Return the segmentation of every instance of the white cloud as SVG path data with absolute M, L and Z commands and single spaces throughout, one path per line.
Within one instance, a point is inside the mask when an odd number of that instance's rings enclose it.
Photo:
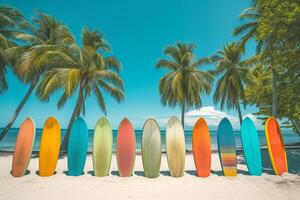
M 206 121 L 211 130 L 216 130 L 221 120 L 225 117 L 227 117 L 230 121 L 232 125 L 234 130 L 238 130 L 240 129 L 239 120 L 237 116 L 236 115 L 232 115 L 222 111 L 216 109 L 212 106 L 207 106 L 197 110 L 192 110 L 186 113 L 185 116 L 185 124 L 190 127 L 193 127 L 196 122 L 199 118 L 199 117 L 203 117 Z M 261 121 L 261 120 L 257 119 L 253 114 L 249 113 L 247 114 L 243 114 L 243 117 L 248 117 L 252 119 L 255 124 L 257 128 L 257 129 L 262 130 L 263 128 Z M 160 118 L 156 117 L 156 119 L 160 125 L 160 126 L 165 127 L 169 118 Z M 178 116 L 180 120 L 180 116 L 179 113 L 177 116 Z

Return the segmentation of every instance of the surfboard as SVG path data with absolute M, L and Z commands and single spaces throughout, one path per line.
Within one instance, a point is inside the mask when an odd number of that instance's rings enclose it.
M 247 117 L 243 120 L 241 128 L 241 140 L 244 153 L 244 155 L 247 167 L 250 175 L 260 176 L 262 173 L 262 164 L 261 153 L 258 135 L 257 131 L 253 122 L 249 117 Z
M 161 139 L 160 130 L 159 126 L 155 120 L 150 118 L 145 123 L 143 127 L 142 136 L 142 141 L 141 145 L 142 153 L 142 160 L 144 171 L 145 177 L 152 178 L 154 178 L 159 176 L 161 161 Z
M 135 135 L 133 127 L 130 121 L 126 118 L 124 118 L 121 122 L 118 129 L 117 138 L 117 163 L 120 177 L 127 177 L 131 176 L 133 171 L 135 159 Z
M 236 150 L 235 137 L 234 135 L 232 126 L 229 120 L 225 117 L 221 121 L 217 129 L 217 136 L 218 150 L 220 161 L 224 176 L 236 176 L 237 174 L 237 165 Z
M 94 175 L 99 177 L 106 176 L 109 174 L 109 169 L 110 169 L 112 153 L 113 137 L 112 128 L 109 122 L 105 117 L 102 117 L 97 121 L 96 126 L 94 131 L 93 148 L 93 161 Z
M 171 176 L 174 177 L 180 177 L 184 175 L 185 157 L 185 144 L 184 131 L 180 121 L 176 116 L 172 116 L 169 120 L 167 124 L 166 131 L 166 147 L 167 159 L 170 172 Z
M 73 176 L 79 176 L 83 174 L 84 166 L 85 166 L 87 150 L 88 146 L 88 129 L 86 124 L 84 120 L 80 117 L 76 118 L 72 126 L 68 145 L 68 175 Z
M 42 176 L 50 176 L 54 174 L 58 159 L 60 146 L 61 136 L 61 129 L 59 123 L 55 118 L 51 117 L 49 117 L 46 121 L 43 128 L 40 145 L 39 160 L 39 175 Z
M 269 117 L 266 122 L 265 125 L 265 129 L 266 141 L 268 148 L 268 150 L 273 168 L 276 175 L 281 175 L 286 172 L 288 172 L 288 166 L 285 148 L 284 143 L 279 124 L 278 123 L 274 117 Z
M 201 119 L 198 119 L 195 125 L 194 125 L 192 137 L 192 144 L 194 161 L 198 177 L 207 177 L 210 175 L 211 165 L 211 152 L 210 135 L 208 126 L 204 118 L 199 118 Z
M 11 174 L 15 177 L 20 177 L 24 175 L 26 171 L 29 164 L 30 159 L 35 139 L 35 124 L 32 118 L 28 117 L 23 121 L 23 122 L 20 127 L 16 141 L 15 149 L 13 154 L 12 169 Z

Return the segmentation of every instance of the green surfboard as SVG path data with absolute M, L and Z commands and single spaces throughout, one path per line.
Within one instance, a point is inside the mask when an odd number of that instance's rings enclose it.
M 105 117 L 102 117 L 97 121 L 94 133 L 93 148 L 93 161 L 94 175 L 99 177 L 106 176 L 109 174 L 110 164 L 111 166 L 112 151 L 113 139 L 112 128 L 109 122 Z
M 159 127 L 157 123 L 154 119 L 148 119 L 145 123 L 143 128 L 142 143 L 142 159 L 145 176 L 149 178 L 154 178 L 158 176 L 159 176 L 161 161 L 161 138 L 160 131 Z

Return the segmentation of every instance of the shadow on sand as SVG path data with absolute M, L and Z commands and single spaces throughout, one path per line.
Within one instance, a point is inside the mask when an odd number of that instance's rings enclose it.
M 39 170 L 38 170 L 34 173 L 39 176 L 40 176 Z M 51 175 L 50 176 L 56 175 L 57 173 L 55 170 L 54 173 Z
M 73 175 L 69 175 L 67 170 L 62 172 L 64 173 L 64 174 L 68 176 L 75 176 Z M 81 176 L 85 174 L 85 172 L 81 172 L 83 173 L 80 175 L 77 176 Z
M 26 176 L 30 174 L 32 172 L 30 170 L 26 170 L 23 176 Z M 13 177 L 12 172 L 12 171 L 10 171 L 10 173 Z
M 195 176 L 197 176 L 197 174 L 196 170 L 186 170 L 185 172 L 190 175 Z
M 94 170 L 91 170 L 86 173 L 92 176 L 95 176 Z
M 120 176 L 118 171 L 111 171 L 111 175 L 116 176 Z
M 161 171 L 160 174 L 164 176 L 171 176 L 170 172 L 168 171 Z
M 145 175 L 143 171 L 135 171 L 134 173 L 135 175 L 145 177 Z

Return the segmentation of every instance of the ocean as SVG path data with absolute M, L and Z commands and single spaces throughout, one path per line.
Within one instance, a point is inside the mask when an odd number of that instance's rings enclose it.
M 16 138 L 18 133 L 18 129 L 14 128 L 9 130 L 9 132 L 7 136 L 0 143 L 0 150 L 5 151 L 13 151 L 15 146 Z M 284 130 L 283 133 L 284 141 L 286 145 L 289 144 L 299 143 L 300 141 L 300 137 L 296 134 L 289 130 Z M 185 131 L 185 135 L 186 149 L 191 150 L 192 148 L 192 131 Z M 38 151 L 39 149 L 40 141 L 42 130 L 43 129 L 36 129 L 36 136 L 33 150 Z M 136 142 L 136 149 L 141 149 L 142 130 L 135 130 Z M 217 150 L 217 144 L 216 131 L 210 131 L 211 139 L 212 150 Z M 259 139 L 261 147 L 266 145 L 265 135 L 264 131 L 258 131 Z M 94 130 L 89 130 L 89 140 L 88 151 L 91 152 L 92 150 L 93 138 L 93 134 Z M 235 130 L 236 142 L 237 147 L 241 147 L 240 131 L 236 131 Z M 161 131 L 162 143 L 162 149 L 165 150 L 165 131 L 163 130 Z M 113 147 L 115 151 L 116 145 L 117 130 L 113 130 L 113 142 L 114 140 Z M 66 130 L 62 128 L 62 136 L 64 136 Z
M 289 168 L 289 173 L 300 174 L 300 148 L 287 148 L 286 150 Z M 12 128 L 9 132 L 7 136 L 0 143 L 0 151 L 13 151 L 15 146 L 16 138 L 18 133 L 18 129 Z M 297 143 L 300 143 L 300 137 L 296 134 L 289 130 L 283 130 L 283 136 L 285 145 L 289 145 Z M 264 172 L 273 174 L 273 172 L 269 156 L 267 149 L 264 148 L 261 150 L 262 154 L 263 168 Z M 192 148 L 192 131 L 185 131 L 185 135 L 186 149 L 191 150 Z M 36 129 L 36 136 L 33 151 L 39 151 L 39 147 L 42 129 Z M 141 145 L 142 131 L 140 130 L 135 130 L 136 140 L 136 149 L 139 150 L 141 149 Z M 211 138 L 212 150 L 217 150 L 217 144 L 216 131 L 210 131 Z M 261 147 L 266 145 L 265 135 L 264 131 L 258 131 L 259 139 Z M 90 152 L 92 151 L 93 137 L 93 130 L 89 130 L 89 140 L 88 151 Z M 236 142 L 237 148 L 240 148 L 241 146 L 240 132 L 235 130 Z M 162 146 L 163 152 L 165 149 L 165 131 L 163 130 L 161 131 L 162 141 Z M 116 148 L 116 141 L 117 131 L 114 129 L 113 134 L 114 141 L 113 146 L 114 152 Z M 243 158 L 243 152 L 238 149 L 237 154 Z M 62 129 L 62 135 L 64 135 L 66 130 Z M 241 162 L 244 162 L 244 159 L 240 159 Z

